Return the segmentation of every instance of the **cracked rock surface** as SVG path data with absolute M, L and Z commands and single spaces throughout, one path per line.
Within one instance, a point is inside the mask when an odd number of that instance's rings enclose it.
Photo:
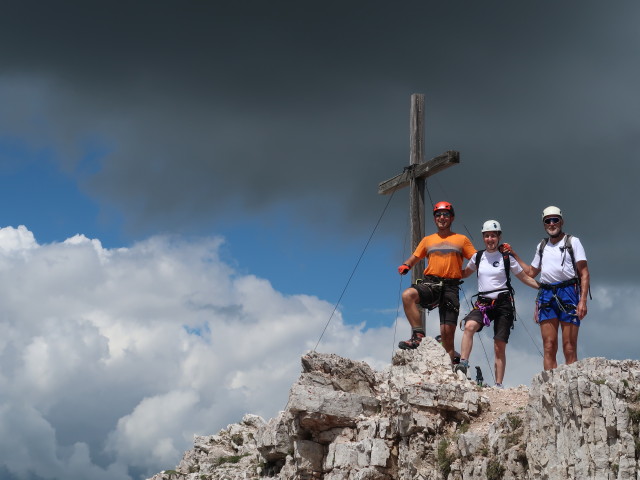
M 530 386 L 502 390 L 482 387 L 452 372 L 449 357 L 434 339 L 427 336 L 417 350 L 397 350 L 390 366 L 383 371 L 375 371 L 368 364 L 333 355 L 312 352 L 302 357 L 302 375 L 291 388 L 287 404 L 277 417 L 266 421 L 256 415 L 246 415 L 240 422 L 209 436 L 195 436 L 193 449 L 187 451 L 177 468 L 154 475 L 151 480 L 316 479 L 347 480 L 435 479 L 458 480 L 513 479 L 639 479 L 640 362 L 590 358 L 535 375 Z

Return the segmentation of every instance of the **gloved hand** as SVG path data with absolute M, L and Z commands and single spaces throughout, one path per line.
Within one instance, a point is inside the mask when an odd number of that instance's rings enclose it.
M 403 264 L 398 267 L 398 272 L 400 275 L 404 275 L 408 273 L 410 269 L 409 265 Z

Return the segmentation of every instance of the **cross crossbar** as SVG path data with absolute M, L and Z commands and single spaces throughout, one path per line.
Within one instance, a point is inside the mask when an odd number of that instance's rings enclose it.
M 386 195 L 394 192 L 409 185 L 412 178 L 414 179 L 421 178 L 425 178 L 436 174 L 451 166 L 460 162 L 460 154 L 456 151 L 448 151 L 436 157 L 427 162 L 416 164 L 409 167 L 402 173 L 392 178 L 380 183 L 378 187 L 378 194 Z

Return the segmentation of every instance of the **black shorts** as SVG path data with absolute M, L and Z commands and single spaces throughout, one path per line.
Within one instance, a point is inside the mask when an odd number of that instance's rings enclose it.
M 514 321 L 514 310 L 510 298 L 505 298 L 497 301 L 494 307 L 486 311 L 488 319 L 493 323 L 494 331 L 494 340 L 501 340 L 507 344 Z M 463 320 L 463 322 L 474 321 L 480 324 L 479 332 L 483 329 L 484 325 L 482 312 L 475 307 Z
M 438 306 L 439 313 L 440 324 L 457 325 L 460 304 L 459 301 L 459 286 L 457 281 L 452 281 L 452 283 L 445 283 L 443 286 L 437 285 L 439 279 L 426 277 L 422 283 L 414 284 L 410 285 L 418 292 L 421 306 L 430 310 Z

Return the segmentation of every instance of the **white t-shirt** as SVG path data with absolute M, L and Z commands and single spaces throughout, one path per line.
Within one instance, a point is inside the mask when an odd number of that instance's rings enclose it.
M 484 251 L 480 259 L 480 263 L 478 271 L 478 292 L 486 292 L 494 290 L 503 289 L 506 291 L 507 286 L 506 275 L 504 267 L 503 255 L 499 251 L 488 253 L 490 252 Z M 517 261 L 510 255 L 510 270 L 513 275 L 517 275 L 523 271 Z M 482 295 L 494 299 L 502 292 L 498 291 Z M 475 264 L 476 254 L 470 260 L 468 264 L 475 271 L 477 267 Z
M 573 278 L 577 276 L 572 264 L 570 253 L 565 248 L 566 236 L 554 245 L 549 241 L 544 248 L 542 262 L 542 266 L 540 266 L 540 259 L 539 252 L 540 244 L 538 244 L 534 258 L 531 264 L 533 267 L 541 269 L 540 282 L 548 284 L 562 282 Z M 583 246 L 578 238 L 572 236 L 571 243 L 576 263 L 582 260 L 587 260 Z

